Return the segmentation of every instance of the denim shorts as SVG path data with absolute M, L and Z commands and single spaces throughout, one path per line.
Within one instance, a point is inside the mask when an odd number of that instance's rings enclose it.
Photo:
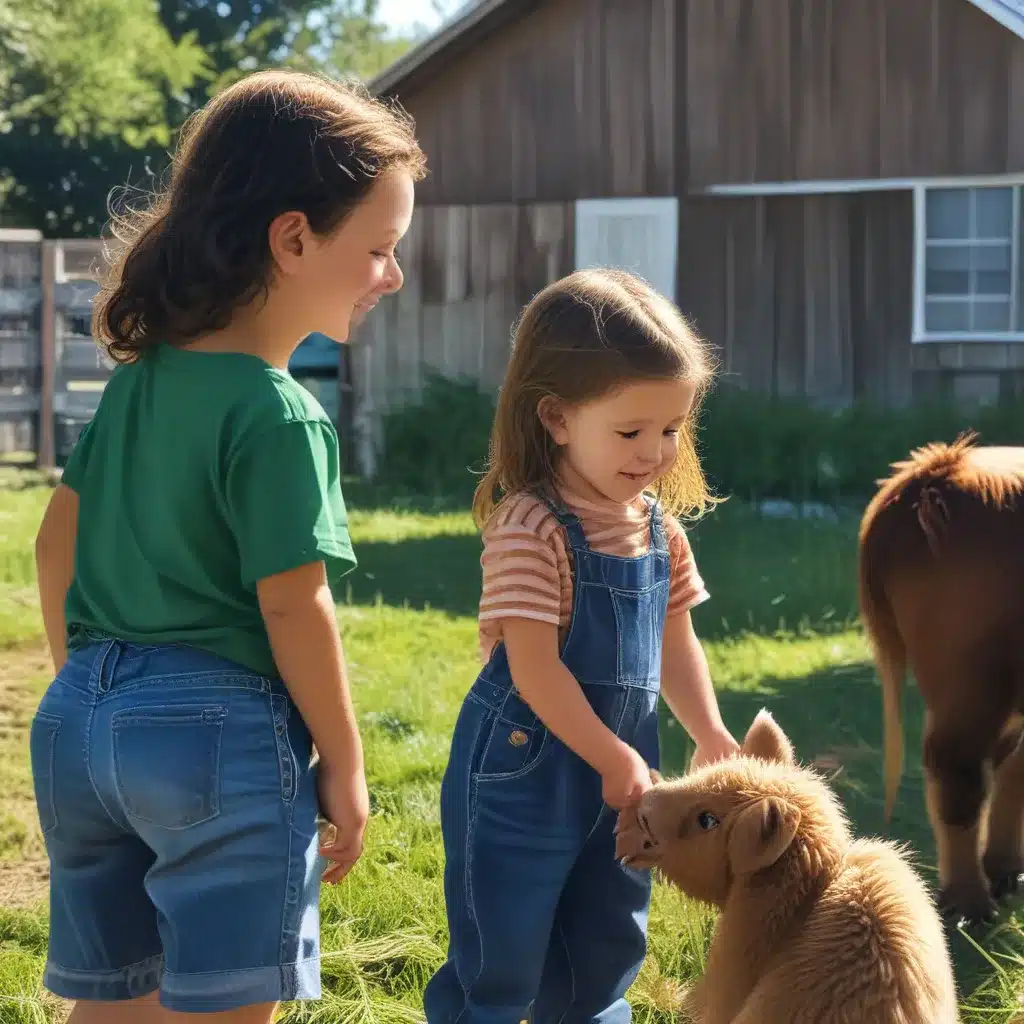
M 251 1004 L 320 997 L 319 890 L 325 862 L 318 853 L 316 773 L 310 734 L 283 684 L 201 650 L 178 645 L 146 646 L 109 639 L 75 651 L 43 698 L 31 726 L 30 745 L 37 808 L 51 866 L 49 951 L 42 984 L 55 994 L 73 1000 L 126 1000 L 159 990 L 162 1004 L 177 1011 L 216 1012 Z

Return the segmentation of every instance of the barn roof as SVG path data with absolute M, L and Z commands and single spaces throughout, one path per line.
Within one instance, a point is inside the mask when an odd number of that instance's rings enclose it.
M 1024 39 L 1024 0 L 969 0 L 977 7 L 992 17 L 1020 38 Z
M 391 92 L 400 84 L 422 71 L 442 54 L 450 60 L 502 26 L 516 20 L 528 11 L 540 5 L 544 0 L 467 0 L 440 27 L 436 32 L 402 56 L 369 83 L 370 90 L 376 95 Z M 968 0 L 1016 35 L 1024 40 L 1024 0 Z
M 369 84 L 370 91 L 378 95 L 392 91 L 432 63 L 441 53 L 449 61 L 501 27 L 516 20 L 528 11 L 542 4 L 543 0 L 468 0 L 449 17 L 435 33 L 410 50 L 373 79 Z

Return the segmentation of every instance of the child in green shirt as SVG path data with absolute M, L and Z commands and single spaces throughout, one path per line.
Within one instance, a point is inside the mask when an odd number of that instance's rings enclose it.
M 76 1003 L 74 1024 L 112 1020 L 113 1004 L 135 999 L 141 1021 L 148 1001 L 222 1021 L 265 1023 L 280 1000 L 319 998 L 319 882 L 340 880 L 360 855 L 369 806 L 359 741 L 329 585 L 355 565 L 341 490 L 337 433 L 320 406 L 287 372 L 288 360 L 304 336 L 316 330 L 341 341 L 378 299 L 403 284 L 394 249 L 412 216 L 414 182 L 424 174 L 424 158 L 405 114 L 361 92 L 315 76 L 276 70 L 249 76 L 217 95 L 183 130 L 167 192 L 120 221 L 122 248 L 95 303 L 94 333 L 118 365 L 52 496 L 36 541 L 42 613 L 57 673 L 31 725 L 31 754 L 38 810 L 51 867 L 51 931 L 44 985 Z M 318 843 L 318 811 L 337 829 L 333 845 Z

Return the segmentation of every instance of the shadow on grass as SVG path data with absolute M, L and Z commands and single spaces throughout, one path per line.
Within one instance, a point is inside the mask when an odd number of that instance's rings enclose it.
M 861 663 L 784 679 L 767 676 L 750 690 L 723 690 L 718 694 L 724 720 L 740 741 L 760 708 L 767 708 L 793 742 L 798 758 L 804 763 L 812 762 L 826 775 L 849 816 L 855 836 L 878 836 L 909 844 L 916 867 L 931 888 L 936 885 L 935 848 L 925 806 L 921 751 L 923 707 L 917 688 L 909 681 L 904 694 L 905 761 L 892 823 L 883 821 L 882 697 L 871 664 Z M 989 954 L 996 950 L 1021 955 L 1024 945 L 1018 928 L 1005 926 L 1020 904 L 1007 903 L 994 929 L 973 929 L 969 938 L 950 929 L 950 947 L 954 957 L 962 998 L 995 975 L 993 967 L 971 942 L 976 942 Z M 668 722 L 667 712 L 662 727 L 663 766 L 670 775 L 682 772 L 692 752 L 692 744 L 678 724 Z
M 335 589 L 336 600 L 360 605 L 371 605 L 378 601 L 393 607 L 409 607 L 417 611 L 428 607 L 457 616 L 477 616 L 481 584 L 480 556 L 481 546 L 479 538 L 471 534 L 441 534 L 436 536 L 406 538 L 395 542 L 363 541 L 354 544 L 358 565 Z
M 854 524 L 764 519 L 746 510 L 721 508 L 690 532 L 697 563 L 712 598 L 694 611 L 694 621 L 700 637 L 713 641 L 745 632 L 768 633 L 800 627 L 824 634 L 846 629 L 856 615 L 856 528 Z M 363 605 L 380 601 L 390 606 L 429 607 L 460 616 L 477 615 L 481 580 L 479 536 L 471 533 L 411 537 L 395 541 L 368 540 L 355 543 L 359 566 L 342 581 L 336 592 L 337 599 Z

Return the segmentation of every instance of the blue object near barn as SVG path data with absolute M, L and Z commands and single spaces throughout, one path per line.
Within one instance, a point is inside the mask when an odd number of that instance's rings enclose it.
M 291 375 L 317 398 L 338 431 L 344 472 L 351 472 L 354 464 L 354 454 L 352 448 L 352 393 L 350 347 L 336 342 L 320 332 L 313 332 L 302 341 L 291 358 L 288 368 Z
M 340 346 L 329 337 L 319 332 L 312 332 L 301 342 L 291 358 L 288 368 L 294 378 L 316 396 L 333 423 L 337 426 L 339 421 L 339 388 Z

